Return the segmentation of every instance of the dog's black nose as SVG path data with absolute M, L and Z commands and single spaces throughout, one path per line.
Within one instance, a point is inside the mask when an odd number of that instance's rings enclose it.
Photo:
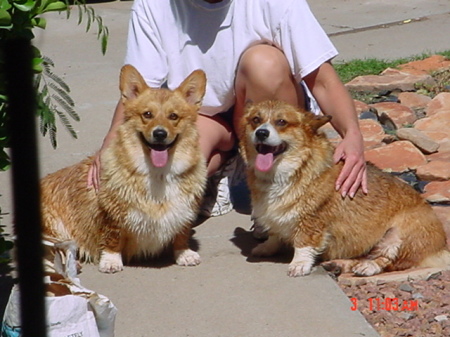
M 155 129 L 153 132 L 153 136 L 156 141 L 162 141 L 166 139 L 168 134 L 167 135 L 167 131 L 163 129 Z
M 270 131 L 266 129 L 258 129 L 255 134 L 257 139 L 261 141 L 262 141 L 268 138 L 270 134 Z

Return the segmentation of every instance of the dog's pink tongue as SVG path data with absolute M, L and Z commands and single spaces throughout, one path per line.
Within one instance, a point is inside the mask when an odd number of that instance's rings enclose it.
M 257 170 L 264 172 L 266 172 L 270 170 L 272 168 L 273 164 L 273 157 L 274 159 L 273 153 L 271 153 L 263 154 L 259 153 L 256 158 L 255 165 Z
M 152 149 L 151 152 L 151 159 L 154 166 L 160 168 L 160 167 L 164 167 L 167 164 L 168 160 L 168 152 L 167 150 L 159 151 Z

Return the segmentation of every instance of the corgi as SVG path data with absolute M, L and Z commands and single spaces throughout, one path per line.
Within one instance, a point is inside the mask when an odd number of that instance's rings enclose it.
M 64 168 L 43 178 L 41 182 L 43 229 L 44 235 L 62 241 L 73 240 L 79 248 L 80 258 L 98 263 L 100 272 L 113 273 L 123 270 L 123 262 L 135 257 L 155 256 L 169 245 L 173 245 L 174 257 L 178 265 L 189 266 L 197 265 L 201 262 L 199 254 L 188 247 L 192 226 L 195 221 L 206 184 L 206 164 L 199 147 L 199 137 L 196 123 L 198 112 L 206 89 L 206 77 L 203 71 L 197 70 L 188 76 L 176 90 L 149 88 L 136 68 L 126 64 L 121 70 L 120 79 L 121 98 L 124 105 L 124 123 L 118 128 L 116 137 L 101 155 L 100 190 L 87 189 L 87 175 L 93 159 L 88 158 L 70 167 Z
M 330 116 L 319 116 L 279 101 L 265 101 L 260 103 L 247 105 L 240 126 L 240 149 L 247 166 L 247 176 L 255 221 L 268 230 L 269 238 L 252 249 L 253 256 L 269 256 L 275 254 L 283 243 L 294 248 L 294 256 L 288 267 L 288 275 L 293 277 L 309 275 L 318 261 L 323 261 L 324 269 L 334 269 L 360 276 L 369 276 L 388 271 L 394 271 L 417 267 L 442 267 L 450 265 L 450 255 L 446 245 L 446 236 L 442 225 L 427 202 L 410 186 L 389 174 L 381 171 L 372 164 L 367 163 L 368 185 L 368 195 L 358 191 L 354 198 L 343 198 L 335 188 L 335 182 L 343 166 L 342 162 L 333 164 L 334 147 L 319 128 L 331 120 Z

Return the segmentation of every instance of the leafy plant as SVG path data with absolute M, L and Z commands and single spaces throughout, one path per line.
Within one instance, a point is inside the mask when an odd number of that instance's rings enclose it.
M 46 29 L 46 19 L 41 17 L 43 13 L 55 11 L 65 11 L 68 20 L 72 11 L 68 0 L 0 0 L 0 171 L 4 171 L 10 168 L 10 158 L 5 150 L 9 147 L 9 136 L 7 131 L 8 115 L 7 107 L 8 101 L 6 90 L 4 50 L 5 44 L 8 40 L 16 38 L 24 38 L 30 40 L 34 39 L 33 28 Z M 35 76 L 34 83 L 36 94 L 37 114 L 40 119 L 40 130 L 43 136 L 48 135 L 53 147 L 57 146 L 56 136 L 57 130 L 56 123 L 58 118 L 73 137 L 77 137 L 70 120 L 79 121 L 79 117 L 74 109 L 74 102 L 70 96 L 70 89 L 63 79 L 53 72 L 54 64 L 50 58 L 43 56 L 38 48 L 34 47 L 34 52 L 32 65 Z M 93 8 L 86 6 L 84 0 L 73 0 L 73 4 L 78 7 L 78 25 L 86 18 L 86 33 L 91 29 L 92 23 L 96 23 L 98 31 L 97 38 L 101 40 L 101 50 L 103 54 L 107 51 L 108 28 L 104 26 L 101 17 L 96 15 Z M 12 247 L 13 243 L 5 238 L 3 227 L 0 222 L 0 267 L 4 267 L 9 261 L 7 253 Z M 2 215 L 0 210 L 0 220 Z
M 0 172 L 8 169 L 10 165 L 10 160 L 5 150 L 8 146 L 8 136 L 6 128 L 8 117 L 6 112 L 8 101 L 6 93 L 4 70 L 4 57 L 2 53 L 5 42 L 9 39 L 18 38 L 24 38 L 32 40 L 34 36 L 33 32 L 34 28 L 45 29 L 47 24 L 46 20 L 40 16 L 46 12 L 59 11 L 65 11 L 68 19 L 70 18 L 71 10 L 68 0 L 0 0 Z M 70 121 L 79 121 L 79 117 L 74 109 L 74 103 L 70 96 L 70 88 L 62 79 L 53 72 L 54 64 L 50 58 L 43 56 L 38 48 L 34 47 L 34 52 L 32 65 L 35 76 L 37 114 L 40 119 L 40 130 L 44 136 L 48 135 L 53 147 L 57 146 L 56 136 L 58 119 L 75 139 L 77 136 Z M 93 22 L 97 24 L 97 37 L 101 42 L 101 50 L 103 54 L 107 51 L 108 28 L 103 23 L 102 18 L 95 14 L 94 9 L 85 5 L 85 0 L 74 0 L 73 4 L 78 7 L 78 25 L 86 18 L 86 33 L 91 29 Z

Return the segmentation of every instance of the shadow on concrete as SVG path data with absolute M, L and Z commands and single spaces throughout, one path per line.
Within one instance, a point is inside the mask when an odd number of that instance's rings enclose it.
M 268 257 L 255 257 L 251 255 L 252 249 L 262 242 L 254 238 L 251 231 L 248 231 L 238 226 L 234 231 L 234 236 L 230 240 L 236 247 L 240 249 L 242 255 L 247 257 L 246 261 L 253 263 L 261 262 L 284 263 L 288 263 L 292 260 L 293 254 L 293 249 L 288 247 L 283 246 L 278 253 L 272 256 Z
M 169 267 L 175 264 L 175 259 L 173 253 L 172 247 L 170 246 L 166 248 L 160 253 L 156 256 L 152 257 L 134 258 L 129 261 L 124 263 L 125 266 L 133 267 L 152 268 L 158 269 L 165 268 Z M 192 235 L 189 242 L 189 248 L 197 252 L 199 251 L 200 247 L 199 241 L 193 237 L 195 234 L 195 230 L 192 230 Z

